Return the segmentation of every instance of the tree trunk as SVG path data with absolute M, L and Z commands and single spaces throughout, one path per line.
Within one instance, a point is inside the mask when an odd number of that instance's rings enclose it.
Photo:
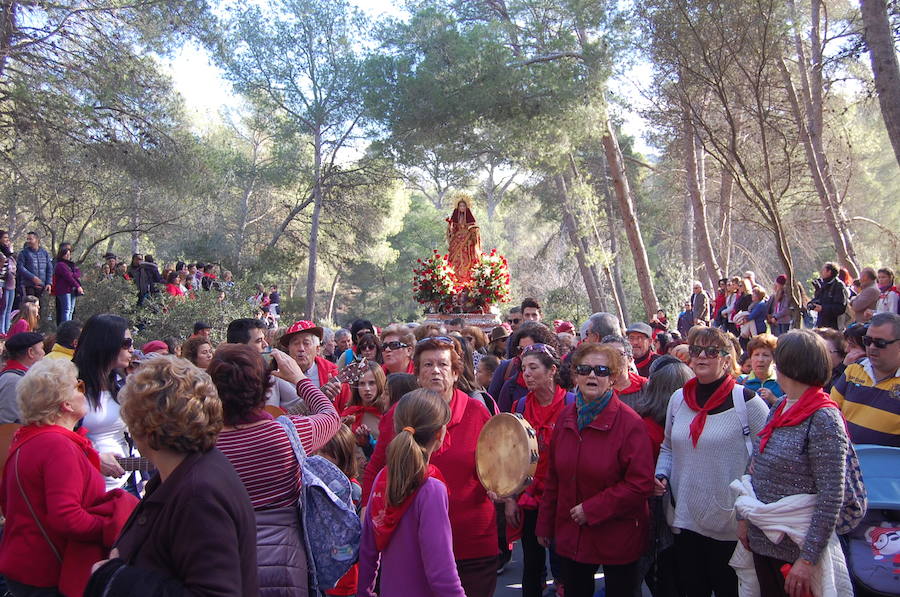
M 316 288 L 317 266 L 318 235 L 321 211 L 323 202 L 322 176 L 322 146 L 321 131 L 316 129 L 314 133 L 314 166 L 315 178 L 313 190 L 313 198 L 314 204 L 310 230 L 309 257 L 306 286 L 306 304 L 305 315 L 307 320 L 315 322 L 316 306 Z
M 638 220 L 636 215 L 624 164 L 624 160 L 612 124 L 607 116 L 604 123 L 605 128 L 602 139 L 607 161 L 609 165 L 613 186 L 634 260 L 637 281 L 640 288 L 643 302 L 648 320 L 654 316 L 659 308 L 658 300 L 654 289 L 647 256 Z
M 795 122 L 798 128 L 807 161 L 808 166 L 822 209 L 824 218 L 832 239 L 839 263 L 848 269 L 853 277 L 856 277 L 856 267 L 850 258 L 845 242 L 844 237 L 841 233 L 836 210 L 836 199 L 831 194 L 825 182 L 823 171 L 809 133 L 808 123 L 803 114 L 791 77 L 784 60 L 780 58 L 779 66 Z M 801 71 L 801 79 L 805 78 Z
M 612 271 L 608 264 L 605 264 L 603 269 L 610 287 L 612 296 L 616 309 L 616 314 L 620 321 L 624 322 L 627 321 L 622 299 L 621 299 L 616 287 L 616 282 L 613 277 Z
M 631 320 L 628 307 L 625 301 L 625 294 L 621 276 L 620 257 L 618 242 L 618 226 L 615 218 L 616 210 L 609 186 L 610 175 L 608 162 L 602 158 L 602 169 L 598 174 L 597 178 L 602 181 L 602 189 L 609 233 L 609 245 L 611 257 L 611 265 L 605 264 L 604 269 L 610 284 L 610 288 L 620 319 L 623 323 Z
M 712 289 L 716 287 L 714 283 L 722 275 L 714 254 L 708 227 L 705 198 L 701 184 L 700 156 L 702 156 L 702 147 L 698 147 L 696 136 L 689 110 L 685 107 L 682 114 L 683 134 L 683 144 L 688 194 L 692 205 L 694 218 L 694 234 L 698 254 L 704 266 L 706 282 L 705 286 Z
M 722 265 L 723 277 L 729 276 L 732 248 L 732 215 L 731 217 L 733 197 L 734 180 L 726 168 L 723 167 L 721 172 L 719 198 L 720 200 L 719 211 L 719 231 L 720 245 L 719 254 Z
M 559 195 L 564 224 L 571 243 L 575 248 L 576 259 L 585 287 L 592 312 L 601 310 L 601 304 L 599 288 L 588 260 L 587 244 L 580 235 L 576 219 L 569 203 L 567 185 L 562 175 L 558 174 L 554 176 Z
M 255 173 L 248 183 L 242 194 L 240 208 L 240 214 L 235 245 L 234 256 L 235 268 L 238 272 L 242 271 L 243 248 L 246 241 L 246 231 L 248 224 L 250 209 L 250 200 L 254 191 L 257 178 Z
M 894 43 L 885 0 L 860 0 L 861 12 L 865 28 L 865 37 L 869 50 L 875 85 L 884 122 L 894 150 L 896 160 L 900 165 L 900 65 Z
M 325 319 L 329 321 L 333 321 L 334 304 L 335 302 L 337 290 L 342 271 L 340 267 L 338 267 L 333 280 L 330 291 L 327 314 Z

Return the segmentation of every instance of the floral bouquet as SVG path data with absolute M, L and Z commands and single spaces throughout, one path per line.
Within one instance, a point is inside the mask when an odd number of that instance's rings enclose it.
M 510 277 L 507 259 L 498 253 L 495 248 L 489 253 L 482 253 L 471 274 L 471 286 L 469 290 L 470 299 L 479 307 L 483 309 L 491 305 L 508 301 L 510 293 Z
M 426 260 L 418 259 L 419 268 L 414 270 L 413 286 L 414 296 L 418 303 L 427 305 L 435 311 L 440 312 L 452 311 L 454 297 L 460 290 L 454 271 L 448 260 L 448 256 L 441 254 L 435 249 L 433 255 Z

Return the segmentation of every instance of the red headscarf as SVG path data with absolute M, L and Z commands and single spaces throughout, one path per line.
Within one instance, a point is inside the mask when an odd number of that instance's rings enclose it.
M 820 386 L 810 386 L 800 397 L 794 405 L 785 414 L 784 410 L 787 400 L 782 401 L 776 409 L 772 417 L 758 435 L 761 439 L 759 449 L 762 454 L 767 443 L 777 428 L 795 426 L 803 422 L 821 408 L 834 408 L 840 410 L 840 408 Z
M 696 389 L 698 382 L 696 377 L 689 380 L 685 384 L 683 388 L 683 395 L 685 403 L 693 410 L 698 412 L 694 418 L 690 425 L 690 433 L 694 448 L 696 448 L 699 438 L 702 433 L 708 413 L 723 404 L 729 395 L 731 394 L 736 383 L 734 378 L 727 374 L 720 385 L 702 407 L 697 403 L 696 396 Z
M 387 498 L 387 490 L 389 473 L 386 467 L 377 478 L 373 487 L 369 505 L 375 536 L 376 547 L 379 552 L 383 552 L 389 545 L 393 534 L 422 485 L 414 491 L 399 505 L 389 505 Z M 434 465 L 428 464 L 423 482 L 432 477 L 437 479 L 446 485 L 443 477 L 439 470 Z

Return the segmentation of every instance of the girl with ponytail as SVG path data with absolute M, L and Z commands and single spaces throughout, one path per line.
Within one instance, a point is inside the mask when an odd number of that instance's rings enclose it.
M 380 596 L 407 595 L 465 597 L 455 564 L 449 515 L 447 487 L 439 470 L 429 463 L 432 454 L 443 442 L 451 416 L 449 405 L 442 395 L 431 390 L 419 389 L 405 395 L 394 408 L 394 425 L 396 434 L 387 448 L 386 466 L 376 477 L 364 520 L 359 557 L 359 576 L 358 595 L 374 597 L 376 578 L 381 567 Z

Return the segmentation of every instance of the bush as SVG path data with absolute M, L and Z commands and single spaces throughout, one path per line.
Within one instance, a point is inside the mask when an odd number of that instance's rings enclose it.
M 243 290 L 238 286 L 227 293 L 225 299 L 220 301 L 218 292 L 198 292 L 196 299 L 176 300 L 163 292 L 145 301 L 141 308 L 137 308 L 137 294 L 133 283 L 119 279 L 84 284 L 85 296 L 80 297 L 76 310 L 76 318 L 84 322 L 92 315 L 100 313 L 113 313 L 123 316 L 131 322 L 135 339 L 135 345 L 139 347 L 148 341 L 172 337 L 182 340 L 192 333 L 193 323 L 203 321 L 212 326 L 211 335 L 213 343 L 217 344 L 225 340 L 227 324 L 234 319 L 255 316 L 254 310 L 245 299 Z

